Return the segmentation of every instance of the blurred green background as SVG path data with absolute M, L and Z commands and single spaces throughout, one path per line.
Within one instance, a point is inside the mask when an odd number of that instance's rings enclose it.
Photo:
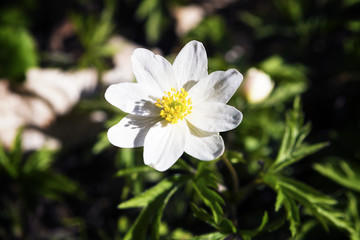
M 360 173 L 360 0 L 215 0 L 211 1 L 163 0 L 69 0 L 59 1 L 37 0 L 1 0 L 0 5 L 0 82 L 7 82 L 11 93 L 29 96 L 26 90 L 27 72 L 32 68 L 45 69 L 56 68 L 68 73 L 88 69 L 95 69 L 96 85 L 91 93 L 85 94 L 67 111 L 45 128 L 37 127 L 42 132 L 59 140 L 62 147 L 55 149 L 42 148 L 29 151 L 22 150 L 21 134 L 31 123 L 24 123 L 12 145 L 0 148 L 0 239 L 121 239 L 140 211 L 136 209 L 118 210 L 117 206 L 120 202 L 143 191 L 157 182 L 164 176 L 171 175 L 172 171 L 162 174 L 149 170 L 142 174 L 115 175 L 119 170 L 135 166 L 143 166 L 141 149 L 118 149 L 107 143 L 106 130 L 124 115 L 104 101 L 103 94 L 109 83 L 104 81 L 103 74 L 117 66 L 112 58 L 129 46 L 142 46 L 159 52 L 171 60 L 187 42 L 194 39 L 202 42 L 207 50 L 210 72 L 235 68 L 245 75 L 248 69 L 256 68 L 269 75 L 274 85 L 269 96 L 259 102 L 250 102 L 243 90 L 239 90 L 230 102 L 244 114 L 244 120 L 237 129 L 224 134 L 227 149 L 241 153 L 247 164 L 235 163 L 241 187 L 252 181 L 263 164 L 276 155 L 285 127 L 285 114 L 291 108 L 295 97 L 300 95 L 306 123 L 311 123 L 312 129 L 307 139 L 308 143 L 329 142 L 329 146 L 287 170 L 289 175 L 337 199 L 341 207 L 348 208 L 348 198 L 353 204 L 351 212 L 360 227 L 358 206 Z M 182 239 L 211 231 L 209 225 L 194 221 L 186 195 L 175 194 L 164 214 L 160 232 L 163 239 Z M 238 225 L 243 229 L 258 227 L 263 211 L 273 211 L 276 195 L 269 189 L 264 187 L 252 191 L 237 207 Z M 312 224 L 305 212 L 301 219 L 308 229 L 303 229 L 303 239 L 347 239 L 346 233 L 334 228 L 326 232 L 321 225 Z M 292 239 L 287 226 L 283 226 L 269 234 L 254 239 Z M 126 38 L 126 44 L 115 47 L 109 41 L 115 36 Z M 5 96 L 0 104 L 1 119 L 10 111 L 3 110 L 7 104 Z M 223 176 L 223 185 L 232 186 L 232 178 Z M 91 121 L 94 113 L 101 115 L 100 121 Z M 129 57 L 121 62 L 128 70 Z M 222 163 L 218 163 L 220 172 L 226 172 Z

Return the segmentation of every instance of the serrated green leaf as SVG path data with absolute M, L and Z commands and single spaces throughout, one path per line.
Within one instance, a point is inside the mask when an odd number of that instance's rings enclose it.
M 341 212 L 336 211 L 322 208 L 317 208 L 317 212 L 322 216 L 324 217 L 334 225 L 349 232 L 350 234 L 355 232 L 355 231 L 349 222 L 344 219 L 344 214 Z
M 290 230 L 293 237 L 297 234 L 298 229 L 300 225 L 300 219 L 299 210 L 294 200 L 288 197 L 284 199 L 283 204 L 287 212 L 287 219 L 289 220 L 290 224 Z
M 325 195 L 306 185 L 293 179 L 282 176 L 273 176 L 264 179 L 265 183 L 269 184 L 278 192 L 278 198 L 276 204 L 276 209 L 278 210 L 280 205 L 284 206 L 287 212 L 288 219 L 290 222 L 290 229 L 292 234 L 296 234 L 298 225 L 299 215 L 295 202 L 296 201 L 302 205 L 311 212 L 312 215 L 317 218 L 319 222 L 323 225 L 325 229 L 328 229 L 328 224 L 330 223 L 351 233 L 354 231 L 351 225 L 344 220 L 344 214 L 332 208 L 336 201 L 330 197 Z M 275 182 L 275 188 L 273 186 Z
M 218 201 L 215 200 L 218 199 L 219 199 L 219 195 L 214 192 L 213 190 L 209 190 L 206 185 L 200 184 L 201 185 L 194 183 L 196 182 L 192 182 L 192 185 L 198 195 L 203 201 L 211 210 L 212 211 L 215 223 L 219 223 L 220 220 L 222 216 L 223 212 L 222 208 Z
M 220 195 L 213 189 L 217 187 L 216 177 L 213 172 L 209 169 L 207 165 L 200 163 L 198 167 L 198 171 L 197 174 L 192 182 L 192 185 L 197 194 L 203 201 L 211 210 L 216 224 L 218 224 L 221 219 L 223 212 L 221 205 L 224 205 L 224 201 Z
M 148 166 L 135 166 L 137 167 L 132 167 L 119 170 L 115 175 L 115 177 L 120 177 L 133 174 L 135 173 L 139 173 L 148 172 L 154 171 L 154 169 Z
M 144 207 L 148 205 L 148 204 L 158 198 L 158 196 L 159 196 L 175 187 L 175 186 L 184 182 L 187 178 L 186 176 L 182 175 L 175 175 L 175 176 L 168 178 L 167 178 L 163 180 L 153 187 L 147 190 L 141 194 L 137 196 L 118 205 L 119 210 L 120 209 L 131 208 L 140 207 Z
M 278 184 L 281 189 L 289 191 L 296 195 L 298 195 L 302 197 L 307 199 L 310 203 L 317 204 L 321 204 L 332 205 L 336 204 L 336 200 L 326 195 L 322 194 L 316 190 L 305 184 L 301 182 L 294 180 L 294 179 L 282 176 L 278 176 Z
M 281 207 L 282 206 L 285 208 L 286 212 L 287 219 L 289 222 L 290 226 L 289 226 L 292 236 L 295 236 L 300 225 L 300 217 L 299 210 L 293 198 L 290 197 L 286 191 L 284 191 L 281 185 L 279 180 L 279 176 L 267 174 L 264 178 L 264 183 L 266 183 L 267 184 L 277 192 L 277 199 L 275 205 L 275 210 L 278 211 Z
M 210 214 L 208 214 L 206 210 L 202 208 L 197 206 L 197 205 L 193 203 L 192 202 L 190 206 L 192 211 L 194 215 L 194 216 L 198 218 L 204 222 L 209 223 L 207 224 L 211 225 L 215 227 L 216 225 L 213 218 Z
M 303 120 L 304 118 L 301 111 L 300 98 L 295 98 L 293 106 L 293 110 L 289 111 L 287 114 L 285 131 L 283 137 L 280 148 L 277 155 L 276 159 L 268 169 L 268 173 L 272 174 L 276 173 L 289 166 L 297 162 L 307 156 L 320 150 L 328 145 L 328 143 L 322 143 L 307 145 L 303 143 L 306 137 L 310 131 L 310 124 L 303 125 Z
M 347 215 L 348 217 L 353 223 L 354 230 L 350 235 L 351 240 L 360 240 L 360 211 L 357 195 L 356 197 L 354 193 L 349 192 L 346 194 L 349 202 L 347 210 Z
M 199 207 L 193 203 L 191 203 L 191 209 L 195 217 L 196 217 L 212 226 L 217 229 L 223 233 L 236 233 L 236 229 L 232 222 L 228 219 L 224 218 L 223 217 L 219 223 L 216 223 L 213 216 L 209 214 L 206 210 L 200 207 Z
M 341 161 L 337 164 L 330 163 L 324 164 L 316 164 L 314 165 L 314 169 L 318 171 L 321 174 L 331 179 L 337 183 L 343 186 L 355 191 L 360 192 L 360 171 L 356 171 L 357 167 L 350 166 L 350 164 L 345 161 Z
M 167 203 L 171 197 L 177 190 L 187 177 L 181 176 L 174 176 L 170 182 L 173 181 L 178 184 L 173 184 L 172 187 L 164 191 L 152 198 L 141 212 L 135 222 L 126 234 L 123 240 L 131 240 L 135 239 L 140 240 L 155 239 L 159 239 L 159 228 L 162 214 L 165 207 Z
M 272 171 L 272 173 L 275 173 L 280 171 L 286 167 L 291 165 L 305 157 L 314 153 L 329 145 L 328 141 L 323 143 L 320 143 L 307 146 L 301 146 L 300 149 L 296 150 L 289 154 L 289 156 L 283 159 L 282 160 L 282 161 L 276 164 L 275 165 Z

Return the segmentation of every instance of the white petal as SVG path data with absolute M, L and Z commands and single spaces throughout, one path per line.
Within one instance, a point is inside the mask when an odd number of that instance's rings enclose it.
M 191 98 L 194 105 L 206 101 L 210 101 L 226 103 L 228 102 L 238 88 L 242 81 L 243 77 L 236 69 L 230 69 L 225 72 L 223 71 L 217 71 L 212 73 L 205 78 L 201 79 L 196 85 L 189 90 L 189 97 Z
M 118 84 L 114 84 L 109 86 L 105 93 L 105 99 L 110 103 L 124 112 L 129 113 L 134 115 L 145 116 L 159 116 L 160 108 L 155 105 L 156 99 L 162 96 L 151 95 L 154 91 L 146 85 L 138 83 L 120 83 Z
M 186 118 L 190 123 L 199 128 L 205 131 L 214 132 L 219 132 L 228 131 L 233 129 L 237 127 L 240 123 L 242 119 L 242 113 L 235 108 L 226 104 L 217 102 L 204 102 L 204 103 L 194 106 L 192 113 L 187 116 Z
M 158 90 L 162 93 L 165 91 L 169 91 L 172 87 L 178 88 L 175 76 L 172 65 L 164 58 L 160 55 L 156 55 L 152 52 L 146 49 L 140 48 L 134 50 L 131 60 L 132 62 L 133 69 L 137 82 L 146 84 L 150 86 L 157 86 Z
M 166 123 L 165 120 L 154 125 L 149 131 L 145 138 L 144 151 L 144 163 L 150 166 L 159 171 L 164 171 L 171 167 L 176 161 L 180 158 L 184 151 L 186 128 L 185 121 L 181 121 L 175 124 Z
M 224 150 L 224 143 L 222 137 L 217 133 L 203 131 L 188 123 L 189 129 L 186 136 L 185 147 L 185 152 L 190 155 L 200 160 L 208 161 L 213 160 L 217 158 L 223 154 Z
M 107 134 L 109 142 L 117 147 L 128 148 L 139 147 L 144 145 L 144 141 L 145 137 L 149 130 L 154 124 L 160 120 L 159 117 L 144 117 L 132 115 L 129 114 L 123 118 L 120 122 L 109 129 Z
M 176 75 L 180 87 L 184 87 L 187 90 L 189 90 L 188 81 L 193 82 L 194 83 L 202 78 L 207 77 L 208 63 L 207 58 L 206 51 L 202 43 L 195 41 L 191 41 L 186 44 L 177 56 L 173 63 L 174 71 Z

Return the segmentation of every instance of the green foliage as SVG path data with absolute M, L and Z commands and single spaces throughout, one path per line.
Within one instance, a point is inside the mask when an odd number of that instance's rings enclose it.
M 213 172 L 209 169 L 207 165 L 202 162 L 197 166 L 199 166 L 194 180 L 192 183 L 194 189 L 197 194 L 205 204 L 211 209 L 215 224 L 219 223 L 222 217 L 223 211 L 221 205 L 224 205 L 225 203 L 221 196 L 214 190 L 218 187 L 217 184 L 216 177 Z
M 118 177 L 120 177 L 128 175 L 137 173 L 141 173 L 153 171 L 154 170 L 150 167 L 146 166 L 139 166 L 135 167 L 129 168 L 119 170 L 116 174 L 115 176 Z
M 26 71 L 31 67 L 37 66 L 38 62 L 38 55 L 35 42 L 33 37 L 25 27 L 19 26 L 6 25 L 0 23 L 0 77 L 7 78 L 14 82 L 20 82 L 24 81 Z
M 187 179 L 187 177 L 183 176 L 175 175 L 175 176 L 165 179 L 152 188 L 137 196 L 129 200 L 122 203 L 118 206 L 121 209 L 137 207 L 144 207 L 142 211 L 132 226 L 126 234 L 123 240 L 138 239 L 148 239 L 148 236 L 151 236 L 151 239 L 159 239 L 159 228 L 162 214 L 165 207 L 170 198 Z
M 303 117 L 301 111 L 300 103 L 300 99 L 298 97 L 294 102 L 294 108 L 287 116 L 287 122 L 284 135 L 282 141 L 278 154 L 274 163 L 269 167 L 268 172 L 269 174 L 273 174 L 279 172 L 284 168 L 293 164 L 307 156 L 320 150 L 328 145 L 328 143 L 321 143 L 309 145 L 304 143 L 305 138 L 306 138 L 310 131 L 310 125 L 308 124 L 303 125 Z
M 198 39 L 199 41 L 206 42 L 216 45 L 224 44 L 227 34 L 226 28 L 226 24 L 221 17 L 217 15 L 213 15 L 204 19 L 202 22 L 188 33 L 183 42 L 187 42 L 193 39 Z M 211 31 L 208 30 L 211 29 Z
M 27 69 L 38 66 L 49 66 L 48 58 L 43 59 L 37 48 L 47 51 L 53 35 L 61 21 L 69 19 L 75 28 L 76 39 L 72 35 L 63 42 L 66 53 L 55 53 L 73 59 L 67 67 L 97 68 L 99 75 L 108 67 L 108 59 L 116 50 L 107 42 L 115 33 L 145 47 L 156 46 L 161 51 L 173 55 L 187 42 L 194 39 L 204 42 L 209 59 L 209 72 L 234 68 L 244 74 L 250 67 L 256 67 L 269 75 L 274 83 L 274 89 L 263 102 L 249 104 L 238 91 L 229 103 L 242 111 L 244 118 L 238 129 L 222 134 L 227 148 L 221 159 L 211 162 L 201 162 L 185 155 L 167 173 L 160 173 L 143 164 L 142 149 L 117 149 L 109 144 L 105 130 L 117 123 L 125 115 L 104 102 L 102 85 L 94 92 L 96 99 L 82 102 L 82 113 L 100 109 L 106 111 L 110 117 L 92 148 L 87 144 L 71 149 L 60 149 L 60 155 L 75 161 L 56 163 L 57 154 L 45 148 L 28 154 L 21 151 L 21 139 L 19 134 L 11 149 L 3 149 L 0 145 L 0 180 L 2 189 L 0 203 L 0 239 L 7 239 L 85 239 L 89 238 L 108 239 L 292 239 L 343 239 L 360 240 L 360 176 L 358 140 L 358 104 L 360 41 L 359 0 L 327 1 L 320 0 L 308 1 L 284 0 L 260 1 L 198 1 L 178 0 L 174 1 L 152 0 L 57 1 L 50 4 L 34 0 L 2 1 L 0 12 L 0 77 L 17 83 L 24 80 Z M 196 4 L 204 10 L 205 15 L 201 22 L 184 36 L 177 35 L 173 29 L 176 24 L 172 15 L 179 4 L 189 6 Z M 76 183 L 56 170 L 55 166 L 69 171 L 87 185 L 83 187 L 90 196 L 75 203 L 67 203 L 67 196 L 82 196 L 82 191 Z M 299 98 L 295 99 L 293 110 L 287 111 L 291 100 L 303 94 L 307 114 L 314 127 L 314 133 L 310 134 L 311 126 L 304 121 Z M 39 225 L 39 220 L 53 203 L 52 199 L 57 201 L 50 210 L 49 224 Z M 317 143 L 315 139 L 328 139 L 332 146 L 327 148 L 328 142 Z M 101 168 L 93 170 L 95 162 L 101 164 Z M 119 209 L 114 211 L 114 204 L 119 202 Z M 311 155 L 321 150 L 321 154 Z
M 291 64 L 285 63 L 284 59 L 279 56 L 273 56 L 266 59 L 259 64 L 259 68 L 271 76 L 272 79 L 276 82 L 277 86 L 272 93 L 267 99 L 256 106 L 257 107 L 265 107 L 276 106 L 297 96 L 301 94 L 306 91 L 307 87 L 307 83 L 306 70 L 303 65 L 297 64 Z
M 360 168 L 354 164 L 350 164 L 349 162 L 342 160 L 338 160 L 340 161 L 334 161 L 323 164 L 314 164 L 314 169 L 316 170 L 323 175 L 329 178 L 335 182 L 351 190 L 355 191 L 360 192 Z
M 1 188 L 4 192 L 1 202 L 0 211 L 5 213 L 0 215 L 0 220 L 6 225 L 10 224 L 17 227 L 14 229 L 7 229 L 0 226 L 0 237 L 4 234 L 15 235 L 21 236 L 26 231 L 25 222 L 28 215 L 32 214 L 38 203 L 41 198 L 45 198 L 57 201 L 62 201 L 66 195 L 69 196 L 73 195 L 81 198 L 84 194 L 76 183 L 64 175 L 53 170 L 52 165 L 55 159 L 55 151 L 44 148 L 33 153 L 28 156 L 23 153 L 22 149 L 21 134 L 20 130 L 15 139 L 12 148 L 6 152 L 0 144 L 0 176 L 1 182 L 8 183 Z M 15 200 L 12 199 L 16 196 Z
M 228 235 L 217 232 L 213 233 L 205 234 L 203 235 L 191 238 L 191 240 L 225 240 L 228 236 Z
M 145 32 L 148 43 L 152 45 L 158 42 L 164 31 L 168 27 L 169 14 L 166 7 L 166 2 L 162 0 L 143 0 L 137 9 L 136 13 L 136 17 L 140 20 L 145 20 Z
M 85 16 L 82 14 L 76 13 L 72 14 L 71 19 L 75 27 L 75 29 L 84 50 L 78 64 L 81 68 L 88 67 L 96 67 L 98 71 L 102 71 L 108 68 L 108 67 L 104 58 L 109 57 L 114 54 L 114 49 L 106 43 L 113 33 L 115 27 L 112 21 L 114 10 L 116 5 L 116 1 L 112 0 L 105 0 L 105 6 L 100 17 L 92 15 Z
M 241 234 L 244 239 L 245 240 L 252 240 L 250 239 L 258 234 L 264 229 L 268 222 L 269 221 L 268 214 L 269 213 L 265 212 L 262 219 L 260 224 L 257 228 L 253 230 L 249 230 L 241 231 Z
M 61 200 L 64 193 L 69 194 L 75 194 L 76 192 L 81 195 L 77 185 L 72 181 L 63 175 L 52 170 L 51 168 L 52 164 L 55 159 L 54 156 L 55 152 L 53 150 L 49 150 L 45 148 L 35 152 L 25 159 L 23 155 L 21 141 L 21 131 L 18 132 L 12 148 L 7 154 L 0 144 L 0 171 L 2 175 L 12 181 L 20 187 L 20 191 L 25 195 L 25 200 L 31 202 L 41 195 L 56 200 Z
M 310 131 L 310 126 L 307 124 L 304 125 L 300 105 L 300 100 L 299 98 L 294 101 L 294 108 L 287 116 L 286 128 L 283 138 L 276 160 L 271 164 L 266 173 L 264 178 L 264 182 L 277 192 L 277 200 L 275 206 L 276 212 L 283 206 L 287 213 L 287 218 L 290 223 L 290 230 L 293 237 L 295 237 L 301 224 L 300 219 L 300 214 L 299 209 L 296 203 L 300 203 L 304 207 L 327 229 L 329 224 L 345 230 L 351 235 L 354 231 L 352 225 L 345 219 L 345 215 L 339 210 L 335 209 L 336 200 L 319 192 L 311 187 L 294 179 L 283 175 L 283 169 L 297 162 L 310 154 L 318 151 L 327 145 L 326 143 L 308 145 L 303 142 Z
M 347 193 L 348 203 L 347 214 L 349 219 L 347 219 L 353 223 L 354 230 L 350 236 L 351 240 L 359 240 L 360 238 L 360 207 L 358 199 L 359 199 L 358 196 L 357 196 L 350 192 Z

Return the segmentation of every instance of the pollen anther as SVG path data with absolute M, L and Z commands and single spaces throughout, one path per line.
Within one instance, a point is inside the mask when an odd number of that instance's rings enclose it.
M 165 92 L 164 93 L 164 97 L 163 95 L 162 99 L 157 99 L 156 106 L 162 109 L 160 112 L 160 116 L 169 122 L 173 124 L 177 123 L 179 119 L 183 121 L 184 117 L 191 113 L 192 108 L 191 104 L 192 104 L 191 98 L 187 98 L 188 94 L 183 87 L 178 92 L 175 88 L 171 88 L 171 91 Z

